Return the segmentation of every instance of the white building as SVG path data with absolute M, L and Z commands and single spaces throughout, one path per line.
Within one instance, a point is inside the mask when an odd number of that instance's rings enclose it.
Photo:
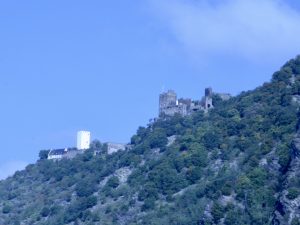
M 77 134 L 77 149 L 80 150 L 85 150 L 90 148 L 91 137 L 91 133 L 88 131 L 79 131 Z
M 75 149 L 73 148 L 66 148 L 64 149 L 60 149 L 50 150 L 48 154 L 48 159 L 51 160 L 71 159 L 75 157 L 79 154 L 81 154 L 85 151 Z
M 60 149 L 50 150 L 48 154 L 48 159 L 51 160 L 58 160 L 62 159 L 65 154 L 67 153 L 68 149 L 66 148 L 64 149 Z

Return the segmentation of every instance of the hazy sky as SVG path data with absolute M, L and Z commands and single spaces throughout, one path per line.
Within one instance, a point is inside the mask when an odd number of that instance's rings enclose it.
M 128 142 L 138 126 L 147 124 L 148 120 L 158 114 L 158 96 L 162 89 L 175 89 L 181 97 L 201 98 L 205 87 L 210 86 L 219 92 L 229 92 L 233 94 L 254 88 L 262 83 L 270 80 L 271 76 L 284 62 L 300 53 L 300 2 L 295 0 L 137 0 L 84 1 L 70 0 L 61 1 L 55 0 L 34 0 L 0 1 L 0 95 L 1 107 L 0 122 L 1 126 L 0 133 L 1 140 L 0 179 L 15 170 L 35 161 L 40 149 L 60 148 L 74 146 L 76 142 L 76 132 L 82 129 L 91 130 L 93 139 L 105 141 Z

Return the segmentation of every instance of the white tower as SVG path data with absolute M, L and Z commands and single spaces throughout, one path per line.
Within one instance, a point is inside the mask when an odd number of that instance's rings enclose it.
M 88 131 L 79 131 L 77 134 L 77 149 L 80 150 L 85 150 L 90 148 L 91 133 Z

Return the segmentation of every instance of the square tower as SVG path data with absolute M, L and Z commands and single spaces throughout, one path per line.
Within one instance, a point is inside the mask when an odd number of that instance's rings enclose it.
M 162 116 L 164 114 L 168 114 L 168 109 L 173 108 L 177 106 L 177 94 L 172 90 L 168 90 L 167 92 L 160 94 L 159 99 L 159 116 Z
M 80 150 L 85 150 L 90 148 L 91 133 L 88 131 L 81 131 L 77 132 L 77 149 Z
M 206 88 L 205 91 L 204 106 L 205 110 L 207 110 L 213 108 L 213 92 L 212 88 Z

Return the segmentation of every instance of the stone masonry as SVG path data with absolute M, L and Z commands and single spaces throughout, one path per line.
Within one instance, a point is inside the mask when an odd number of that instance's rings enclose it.
M 179 115 L 185 116 L 189 115 L 194 112 L 198 111 L 202 111 L 201 110 L 206 112 L 210 109 L 214 107 L 213 104 L 213 94 L 212 88 L 206 88 L 205 91 L 205 96 L 200 100 L 184 99 L 182 98 L 178 99 L 177 96 L 176 92 L 172 90 L 168 90 L 168 91 L 161 94 L 160 93 L 159 100 L 159 117 L 172 116 L 176 114 L 181 114 Z M 217 94 L 224 100 L 228 100 L 231 96 L 228 94 Z

